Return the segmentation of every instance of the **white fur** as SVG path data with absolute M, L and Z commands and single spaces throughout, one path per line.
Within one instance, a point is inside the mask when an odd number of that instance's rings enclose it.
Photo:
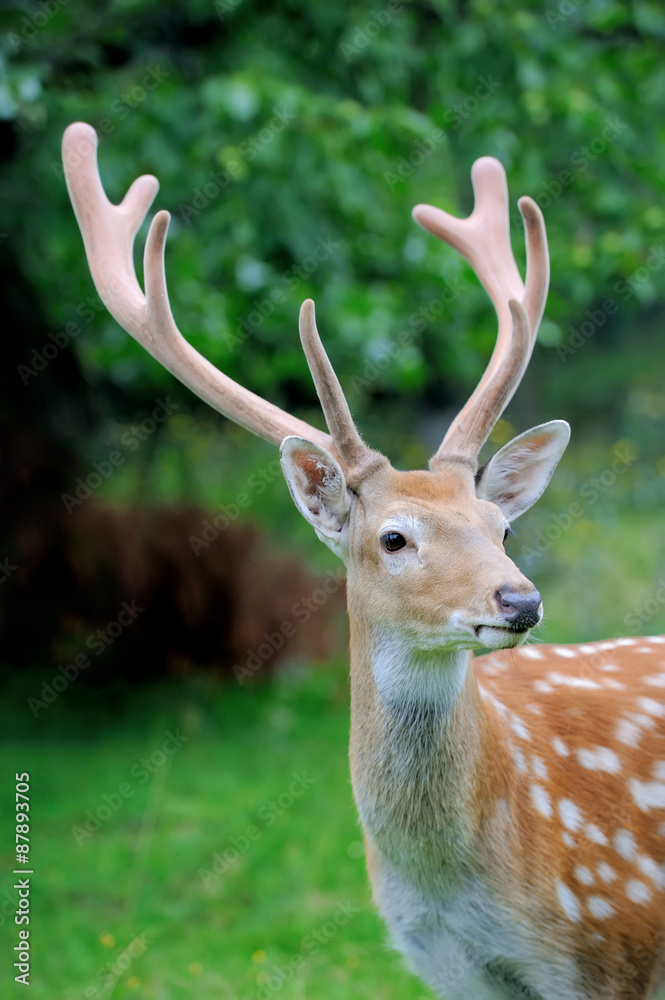
M 503 960 L 516 978 L 526 984 L 543 1000 L 584 1000 L 585 996 L 577 980 L 576 968 L 572 959 L 553 955 L 551 948 L 538 932 L 510 911 L 503 900 L 497 899 L 479 879 L 469 876 L 460 879 L 453 891 L 450 885 L 440 886 L 434 878 L 427 896 L 395 872 L 388 870 L 379 882 L 378 901 L 396 946 L 405 956 L 410 966 L 444 1000 L 514 1000 L 516 995 L 514 986 L 496 981 L 486 969 L 491 963 Z
M 434 650 L 430 652 L 415 651 L 409 641 L 397 632 L 384 632 L 377 637 L 372 658 L 372 669 L 379 693 L 389 705 L 400 706 L 436 707 L 445 714 L 452 708 L 460 694 L 469 664 L 469 654 L 466 650 L 452 651 Z

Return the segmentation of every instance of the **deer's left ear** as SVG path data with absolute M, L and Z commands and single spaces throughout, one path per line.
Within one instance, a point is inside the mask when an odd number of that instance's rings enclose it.
M 542 495 L 570 439 L 570 427 L 566 421 L 555 420 L 528 430 L 511 441 L 494 454 L 479 471 L 476 482 L 476 491 L 479 498 L 493 502 L 498 505 L 507 519 L 511 521 L 529 509 Z
M 288 436 L 281 442 L 280 457 L 283 472 L 294 502 L 301 513 L 314 528 L 319 538 L 343 559 L 346 547 L 346 527 L 351 504 L 351 497 L 343 470 L 333 456 L 322 447 L 296 436 Z

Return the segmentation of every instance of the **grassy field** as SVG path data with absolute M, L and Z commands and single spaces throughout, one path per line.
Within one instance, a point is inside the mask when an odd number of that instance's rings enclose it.
M 12 736 L 2 748 L 5 804 L 13 794 L 14 771 L 31 773 L 32 856 L 31 939 L 34 954 L 30 995 L 35 1000 L 121 998 L 256 1000 L 277 995 L 285 1000 L 371 998 L 415 1000 L 429 996 L 385 945 L 384 930 L 371 905 L 347 765 L 348 697 L 345 667 L 338 665 L 307 674 L 289 672 L 274 684 L 250 691 L 237 685 L 222 691 L 192 683 L 135 696 L 131 703 L 99 705 L 89 691 L 87 713 L 64 704 L 67 692 L 37 719 L 32 733 L 14 716 L 6 721 Z M 3 877 L 2 965 L 16 942 L 10 876 Z M 13 841 L 10 810 L 2 806 L 2 844 Z M 4 846 L 3 873 L 14 869 L 13 853 Z M 6 971 L 1 995 L 23 995 L 20 985 L 5 993 Z

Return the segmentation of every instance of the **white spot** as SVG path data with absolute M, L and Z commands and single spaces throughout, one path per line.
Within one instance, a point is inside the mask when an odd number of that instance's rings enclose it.
M 547 768 L 542 759 L 538 757 L 533 757 L 532 764 L 533 773 L 541 780 L 546 781 L 549 779 Z
M 606 845 L 609 843 L 608 839 L 601 829 L 595 823 L 587 823 L 585 830 L 588 839 L 597 844 L 602 845 Z
M 611 774 L 615 774 L 621 772 L 621 763 L 616 753 L 609 748 L 597 746 L 596 748 L 591 750 L 583 749 L 578 749 L 576 753 L 579 764 L 587 769 L 606 772 Z
M 597 943 L 603 943 L 607 940 L 603 935 L 596 933 L 592 933 L 590 936 L 591 940 Z
M 620 672 L 620 667 L 612 663 L 606 663 L 601 665 L 599 669 L 604 672 L 612 673 L 613 672 Z
M 665 783 L 661 782 L 642 782 L 637 779 L 630 779 L 629 784 L 630 790 L 634 800 L 638 807 L 642 812 L 647 812 L 654 808 L 665 809 Z
M 543 653 L 536 647 L 531 645 L 529 646 L 524 646 L 520 647 L 519 651 L 523 657 L 534 660 L 543 658 Z
M 546 818 L 551 819 L 553 812 L 550 797 L 547 791 L 539 785 L 532 783 L 530 787 L 532 801 L 535 808 Z
M 560 646 L 558 647 L 553 647 L 552 652 L 559 656 L 566 658 L 576 658 L 578 654 L 577 654 L 576 650 L 569 647 Z
M 572 836 L 567 832 L 565 830 L 562 834 L 562 838 L 564 842 L 569 848 L 574 849 L 576 848 L 576 842 Z
M 609 885 L 616 880 L 618 876 L 607 862 L 602 861 L 597 864 L 597 867 L 598 874 L 602 881 Z
M 653 718 L 642 713 L 626 712 L 625 716 L 637 725 L 645 729 L 652 730 L 657 727 L 657 724 Z
M 557 736 L 552 739 L 552 745 L 556 753 L 560 756 L 564 757 L 569 756 L 569 750 L 564 741 L 559 737 Z
M 488 693 L 488 699 L 502 718 L 506 717 L 508 713 L 506 706 L 498 699 L 492 694 Z
M 528 773 L 528 767 L 525 756 L 519 748 L 513 746 L 512 749 L 515 764 L 518 771 L 524 774 Z
M 535 714 L 542 716 L 543 712 L 542 706 L 534 703 L 530 703 L 525 706 L 527 710 Z
M 551 684 L 568 686 L 576 688 L 591 689 L 599 690 L 602 687 L 597 682 L 584 678 L 566 675 L 558 672 L 552 672 L 547 675 L 547 679 Z
M 622 691 L 626 690 L 626 685 L 612 678 L 608 678 L 604 680 L 603 684 L 605 688 L 613 690 Z
M 512 714 L 510 716 L 510 724 L 513 731 L 518 737 L 524 740 L 531 740 L 531 734 L 523 722 L 516 715 Z
M 578 900 L 574 893 L 563 883 L 557 880 L 556 887 L 557 895 L 562 908 L 568 919 L 574 922 L 579 922 L 581 918 L 581 908 Z
M 603 641 L 605 642 L 598 643 L 597 647 L 599 650 L 606 651 L 611 650 L 615 648 L 615 644 L 610 641 Z
M 632 638 L 624 637 L 626 638 L 620 638 L 615 641 L 615 644 L 617 647 L 622 646 L 630 646 L 635 644 L 636 640 Z
M 533 682 L 533 689 L 539 693 L 548 694 L 553 692 L 554 688 L 541 679 L 538 679 Z
M 561 799 L 558 804 L 558 809 L 563 825 L 570 831 L 575 832 L 580 828 L 583 822 L 583 815 L 580 809 L 569 799 Z
M 589 897 L 587 904 L 588 908 L 592 915 L 598 919 L 605 919 L 614 915 L 614 909 L 608 901 L 601 897 L 593 895 Z
M 637 697 L 635 700 L 636 705 L 649 715 L 661 718 L 665 716 L 665 706 L 652 698 L 644 697 Z
M 653 650 L 650 647 L 642 646 L 640 647 L 636 647 L 634 651 L 635 653 L 648 654 L 653 654 Z
M 577 647 L 579 652 L 585 655 L 590 655 L 596 652 L 596 647 L 592 645 L 588 644 L 582 644 Z
M 659 780 L 665 781 L 665 761 L 658 761 L 653 764 L 652 772 L 655 778 Z
M 661 688 L 665 687 L 665 673 L 661 673 L 656 675 L 648 676 L 642 678 L 643 683 L 649 686 Z
M 615 736 L 618 741 L 631 746 L 637 747 L 639 743 L 640 737 L 642 732 L 639 726 L 626 719 L 620 719 L 617 724 L 615 732 Z
M 652 858 L 646 855 L 638 855 L 635 864 L 643 874 L 651 879 L 656 887 L 660 889 L 665 888 L 665 872 L 661 866 Z
M 615 849 L 620 856 L 626 860 L 631 860 L 635 857 L 637 852 L 635 839 L 630 831 L 623 829 L 617 831 L 612 839 Z
M 661 644 L 665 643 L 665 637 L 661 636 L 650 636 L 648 637 L 644 637 L 645 641 L 650 642 L 656 644 Z
M 649 902 L 652 897 L 652 892 L 646 884 L 636 879 L 631 879 L 626 884 L 626 893 L 629 899 L 634 902 L 644 904 Z
M 574 870 L 577 879 L 583 884 L 588 886 L 593 884 L 595 880 L 594 876 L 590 869 L 582 865 L 577 865 Z

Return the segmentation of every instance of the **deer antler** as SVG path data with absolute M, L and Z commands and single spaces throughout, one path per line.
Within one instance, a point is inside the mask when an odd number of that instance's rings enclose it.
M 475 198 L 474 210 L 467 219 L 459 219 L 433 206 L 417 205 L 412 215 L 423 227 L 455 248 L 468 260 L 485 288 L 496 310 L 499 325 L 496 345 L 486 370 L 474 393 L 452 423 L 439 448 L 430 461 L 431 467 L 452 454 L 476 461 L 479 451 L 516 390 L 529 362 L 544 309 L 549 281 L 549 260 L 544 222 L 539 207 L 532 199 L 523 196 L 518 203 L 525 225 L 527 252 L 527 277 L 524 285 L 513 255 L 510 241 L 507 181 L 502 165 L 495 158 L 483 157 L 475 162 L 471 171 Z
M 303 342 L 314 380 L 331 431 L 332 437 L 287 413 L 233 381 L 200 355 L 184 338 L 177 327 L 170 308 L 164 268 L 164 252 L 170 216 L 165 210 L 157 213 L 151 223 L 146 242 L 144 259 L 145 295 L 140 288 L 133 264 L 133 242 L 160 185 L 155 177 L 145 175 L 133 182 L 120 206 L 111 204 L 104 193 L 97 166 L 97 137 L 94 128 L 81 122 L 69 126 L 63 136 L 63 161 L 69 193 L 82 234 L 91 274 L 100 298 L 118 323 L 167 369 L 216 410 L 266 440 L 278 444 L 290 434 L 302 437 L 338 454 L 345 465 L 358 467 L 371 453 L 358 434 L 342 391 L 322 346 L 314 320 L 313 303 L 304 303 L 301 326 Z

